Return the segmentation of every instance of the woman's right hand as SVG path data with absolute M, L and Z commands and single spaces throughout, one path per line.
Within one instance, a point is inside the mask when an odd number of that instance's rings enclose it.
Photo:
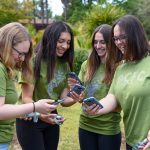
M 38 112 L 43 114 L 47 114 L 53 111 L 57 108 L 58 105 L 53 105 L 51 104 L 55 101 L 54 100 L 48 99 L 42 99 L 34 103 L 35 107 L 35 112 Z
M 67 82 L 68 84 L 69 89 L 72 89 L 75 85 L 76 84 L 80 84 L 78 81 L 72 78 L 68 78 Z
M 91 116 L 95 116 L 99 114 L 98 113 L 101 109 L 99 105 L 93 104 L 90 106 L 89 106 L 83 102 L 82 104 L 82 108 L 84 113 Z

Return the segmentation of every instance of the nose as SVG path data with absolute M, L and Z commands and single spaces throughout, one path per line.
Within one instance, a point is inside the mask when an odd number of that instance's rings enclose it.
M 68 45 L 65 41 L 62 45 L 63 48 L 67 49 L 68 47 Z
M 116 44 L 118 44 L 122 43 L 122 40 L 121 39 L 117 39 L 116 42 Z
M 103 45 L 98 42 L 96 45 L 96 47 L 97 49 L 103 47 L 101 46 Z
M 20 61 L 22 61 L 22 63 L 25 59 L 25 55 L 21 55 L 23 56 L 19 57 Z

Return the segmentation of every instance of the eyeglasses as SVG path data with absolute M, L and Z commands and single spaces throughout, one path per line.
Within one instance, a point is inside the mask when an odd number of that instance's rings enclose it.
M 13 46 L 13 50 L 14 50 L 18 53 L 18 57 L 21 58 L 27 55 L 27 53 L 21 52 L 15 48 Z
M 121 42 L 125 41 L 127 38 L 128 37 L 124 34 L 121 35 L 117 37 L 116 36 L 112 37 L 112 38 L 115 43 L 119 41 L 118 40 Z

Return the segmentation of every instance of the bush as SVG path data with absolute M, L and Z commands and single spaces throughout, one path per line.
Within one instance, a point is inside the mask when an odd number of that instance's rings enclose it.
M 75 71 L 77 75 L 78 74 L 80 70 L 81 66 L 82 63 L 87 59 L 89 51 L 84 49 L 76 49 L 75 52 L 74 68 L 74 73 Z

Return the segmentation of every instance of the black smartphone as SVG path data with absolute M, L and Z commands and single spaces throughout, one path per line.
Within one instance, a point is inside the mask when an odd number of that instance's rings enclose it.
M 52 105 L 57 105 L 63 103 L 65 99 L 60 99 L 52 103 Z
M 90 97 L 83 100 L 83 102 L 89 106 L 93 105 L 94 104 L 99 105 L 101 109 L 102 108 L 103 108 L 102 104 L 94 97 Z
M 72 78 L 76 80 L 82 85 L 83 85 L 82 81 L 79 79 L 75 72 L 69 72 L 68 75 L 68 77 Z
M 71 97 L 69 96 L 71 96 L 70 93 L 71 92 L 72 92 L 73 91 L 79 95 L 81 94 L 81 92 L 85 90 L 85 87 L 79 84 L 75 84 L 75 85 L 70 91 L 70 92 L 68 92 L 67 96 Z

